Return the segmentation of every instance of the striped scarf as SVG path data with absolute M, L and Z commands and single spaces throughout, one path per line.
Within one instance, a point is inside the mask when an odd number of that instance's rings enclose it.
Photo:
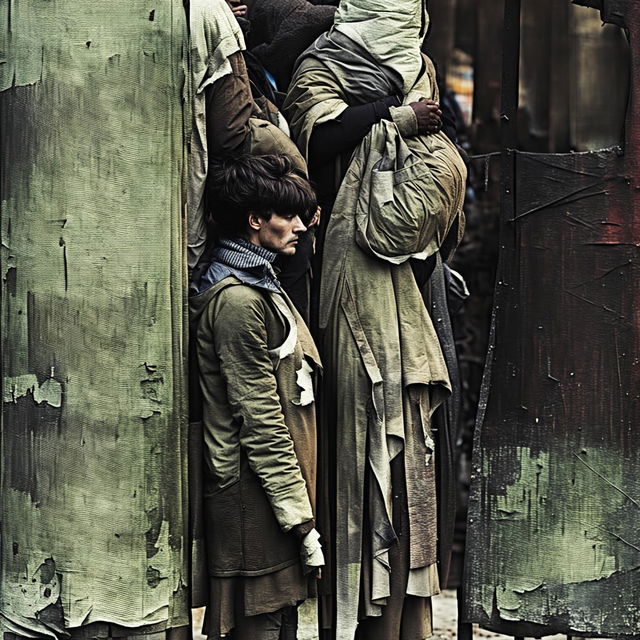
M 221 238 L 213 252 L 213 260 L 232 268 L 242 271 L 252 270 L 261 271 L 266 280 L 276 289 L 280 291 L 281 287 L 272 265 L 277 255 L 276 253 L 265 248 L 254 244 L 242 238 Z

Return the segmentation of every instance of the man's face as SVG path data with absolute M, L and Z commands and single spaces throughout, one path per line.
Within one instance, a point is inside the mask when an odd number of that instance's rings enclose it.
M 269 220 L 259 217 L 260 224 L 255 237 L 257 244 L 274 252 L 289 255 L 295 254 L 298 241 L 298 236 L 307 229 L 298 215 L 292 215 L 288 214 L 282 215 L 273 212 Z

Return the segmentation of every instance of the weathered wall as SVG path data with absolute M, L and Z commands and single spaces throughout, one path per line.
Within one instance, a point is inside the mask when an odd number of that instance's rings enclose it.
M 474 473 L 470 504 L 467 570 L 467 612 L 470 619 L 501 632 L 523 636 L 559 633 L 614 636 L 640 634 L 640 538 L 640 450 L 637 445 L 637 428 L 640 421 L 640 332 L 638 248 L 640 244 L 640 164 L 636 156 L 640 118 L 638 88 L 634 83 L 628 116 L 626 154 L 613 150 L 594 153 L 558 155 L 516 154 L 515 206 L 501 219 L 501 249 L 495 296 L 493 333 L 474 450 Z M 638 77 L 640 5 L 620 0 L 631 34 L 634 76 Z
M 620 144 L 623 139 L 624 121 L 628 97 L 629 75 L 629 49 L 627 40 L 621 28 L 611 24 L 603 24 L 597 12 L 581 6 L 571 6 L 569 15 L 570 71 L 567 78 L 570 96 L 570 148 L 580 151 L 599 149 Z
M 132 627 L 151 624 L 174 626 L 187 624 L 184 471 L 183 257 L 182 252 L 183 99 L 186 32 L 183 5 L 175 0 L 157 2 L 62 0 L 3 1 L 0 5 L 0 123 L 2 170 L 1 252 L 2 294 L 2 379 L 0 628 L 22 634 L 56 635 L 62 626 L 73 628 L 102 620 Z

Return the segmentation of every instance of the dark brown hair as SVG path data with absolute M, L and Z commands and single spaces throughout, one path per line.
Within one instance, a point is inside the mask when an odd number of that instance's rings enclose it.
M 245 235 L 247 228 L 247 220 L 249 212 L 254 212 L 268 220 L 274 212 L 279 215 L 299 215 L 305 224 L 315 212 L 317 205 L 315 193 L 306 178 L 298 173 L 290 159 L 283 155 L 264 155 L 262 156 L 246 156 L 220 161 L 210 164 L 207 182 L 207 204 L 217 235 L 224 237 Z

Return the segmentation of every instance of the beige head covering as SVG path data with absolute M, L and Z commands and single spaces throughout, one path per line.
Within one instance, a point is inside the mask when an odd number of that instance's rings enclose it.
M 380 65 L 390 67 L 403 77 L 405 94 L 414 86 L 422 67 L 421 46 L 429 24 L 429 18 L 426 6 L 426 0 L 367 0 L 341 0 L 334 21 L 334 28 L 362 46 Z

